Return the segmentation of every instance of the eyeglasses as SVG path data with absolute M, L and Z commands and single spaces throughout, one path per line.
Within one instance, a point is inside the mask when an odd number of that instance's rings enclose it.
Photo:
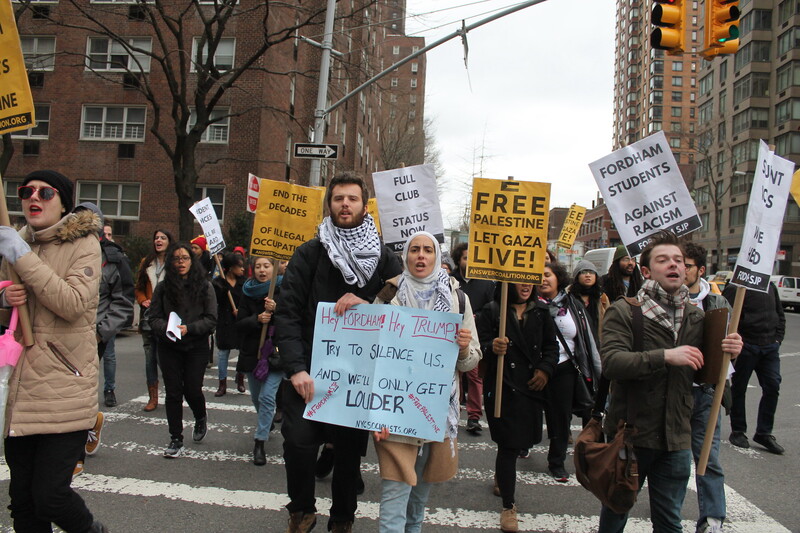
M 579 275 L 596 274 L 594 271 L 590 270 L 583 270 L 579 272 Z
M 178 263 L 191 262 L 191 257 L 189 256 L 176 256 L 172 258 L 173 263 Z
M 697 266 L 697 265 L 694 264 L 684 263 L 684 265 L 687 270 L 693 268 Z
M 48 201 L 53 199 L 59 191 L 52 187 L 48 186 L 40 187 L 36 187 L 28 185 L 25 185 L 18 187 L 18 195 L 19 199 L 26 200 L 31 198 L 34 193 L 38 191 L 40 200 Z

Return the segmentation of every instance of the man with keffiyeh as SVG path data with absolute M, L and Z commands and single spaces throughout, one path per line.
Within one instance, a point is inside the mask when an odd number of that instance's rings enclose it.
M 298 247 L 286 271 L 276 310 L 276 341 L 285 373 L 291 384 L 284 383 L 282 429 L 290 515 L 287 533 L 304 533 L 311 530 L 316 523 L 315 490 L 315 465 L 320 445 L 324 442 L 333 443 L 335 451 L 332 484 L 332 501 L 328 530 L 336 532 L 351 532 L 357 504 L 357 485 L 361 457 L 366 453 L 369 432 L 303 419 L 303 411 L 314 395 L 314 379 L 309 375 L 312 357 L 311 350 L 317 304 L 323 302 L 335 303 L 334 310 L 339 316 L 355 305 L 372 302 L 387 280 L 400 274 L 402 270 L 399 261 L 389 249 L 381 244 L 374 221 L 367 211 L 368 191 L 364 180 L 355 173 L 347 172 L 334 177 L 327 186 L 326 201 L 330 214 L 319 226 L 318 237 Z
M 638 467 L 640 488 L 648 479 L 652 523 L 654 531 L 682 533 L 681 510 L 691 469 L 691 416 L 693 404 L 692 385 L 695 371 L 703 366 L 703 310 L 689 304 L 688 288 L 684 285 L 685 273 L 684 257 L 676 236 L 668 232 L 660 232 L 643 251 L 640 261 L 644 282 L 635 299 L 619 299 L 607 310 L 602 328 L 603 345 L 601 352 L 603 374 L 611 381 L 610 403 L 604 429 L 612 438 L 620 420 L 632 421 L 638 431 L 633 437 Z M 617 514 L 604 506 L 601 511 L 599 533 L 618 533 L 624 530 L 628 514 Z M 738 333 L 731 333 L 722 340 L 722 349 L 735 357 L 741 352 L 742 342 Z M 640 307 L 642 315 L 642 331 L 633 331 L 633 306 Z M 641 351 L 634 351 L 634 336 L 641 336 Z

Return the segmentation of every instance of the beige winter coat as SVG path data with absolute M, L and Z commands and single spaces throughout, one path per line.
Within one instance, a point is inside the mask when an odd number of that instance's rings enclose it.
M 25 349 L 11 377 L 4 434 L 12 437 L 39 434 L 65 433 L 92 428 L 97 414 L 98 360 L 95 327 L 101 271 L 101 252 L 97 234 L 101 226 L 98 216 L 86 210 L 66 216 L 52 227 L 34 233 L 28 225 L 18 232 L 33 249 L 17 261 L 15 268 L 27 290 L 29 311 L 34 335 L 35 345 Z M 0 272 L 0 279 L 9 279 L 8 265 L 4 264 Z

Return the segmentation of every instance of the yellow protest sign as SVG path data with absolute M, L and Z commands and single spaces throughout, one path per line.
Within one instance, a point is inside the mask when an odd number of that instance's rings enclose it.
M 476 178 L 473 183 L 472 208 L 470 221 L 468 258 L 466 274 L 467 278 L 484 279 L 517 283 L 541 283 L 545 263 L 549 214 L 550 184 L 520 181 Z
M 800 170 L 794 171 L 792 182 L 790 189 L 790 192 L 796 203 L 800 206 Z
M 0 134 L 30 128 L 35 125 L 34 107 L 19 36 L 15 20 L 13 8 L 10 0 L 0 0 L 0 57 Z
M 279 260 L 290 260 L 296 248 L 314 237 L 322 217 L 322 208 L 325 190 L 317 187 L 307 187 L 266 179 L 261 179 L 260 189 L 253 228 L 250 250 L 252 256 L 269 257 Z
M 378 207 L 377 202 L 377 198 L 373 197 L 368 200 L 367 211 L 373 218 L 379 235 L 382 235 Z
M 558 246 L 569 249 L 573 246 L 574 242 L 586 213 L 586 208 L 573 203 L 568 212 L 561 230 L 559 238 L 557 242 Z

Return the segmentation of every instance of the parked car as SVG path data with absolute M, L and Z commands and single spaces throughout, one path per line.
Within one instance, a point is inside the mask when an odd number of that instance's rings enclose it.
M 787 276 L 778 276 L 770 276 L 770 282 L 775 285 L 784 308 L 788 308 L 790 307 L 797 310 L 800 305 L 800 278 Z

